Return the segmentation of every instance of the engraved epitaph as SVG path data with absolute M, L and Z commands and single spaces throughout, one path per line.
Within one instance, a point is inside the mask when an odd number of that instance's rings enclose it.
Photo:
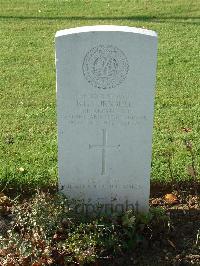
M 123 211 L 130 207 L 140 211 L 147 211 L 150 188 L 151 155 L 155 80 L 156 69 L 157 37 L 155 32 L 148 30 L 119 26 L 90 26 L 58 31 L 56 35 L 56 70 L 58 129 L 58 155 L 59 183 L 66 195 L 74 199 L 82 200 L 85 206 L 90 207 L 90 211 L 96 213 L 98 204 L 104 207 L 100 210 L 104 213 L 109 205 L 111 211 Z

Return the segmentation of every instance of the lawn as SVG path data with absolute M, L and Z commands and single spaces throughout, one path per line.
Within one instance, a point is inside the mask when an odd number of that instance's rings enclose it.
M 0 73 L 0 120 L 1 124 L 0 133 L 0 171 L 1 189 L 5 185 L 9 188 L 28 188 L 50 186 L 56 185 L 57 179 L 57 137 L 56 114 L 55 72 L 54 55 L 55 51 L 54 38 L 56 31 L 61 29 L 86 25 L 112 24 L 139 27 L 155 30 L 158 34 L 159 42 L 154 124 L 152 167 L 151 177 L 152 181 L 164 182 L 177 180 L 181 182 L 197 178 L 200 167 L 200 99 L 199 88 L 200 58 L 199 54 L 200 40 L 200 8 L 197 0 L 148 0 L 114 0 L 110 1 L 98 0 L 61 0 L 57 1 L 51 0 L 44 1 L 40 0 L 0 0 L 0 60 L 1 64 Z

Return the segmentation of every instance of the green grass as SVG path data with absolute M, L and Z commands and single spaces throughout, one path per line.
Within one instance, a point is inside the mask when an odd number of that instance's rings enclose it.
M 125 25 L 139 27 L 143 27 L 157 31 L 159 38 L 158 62 L 154 128 L 152 168 L 152 180 L 164 182 L 170 180 L 170 176 L 168 155 L 170 152 L 170 161 L 175 180 L 185 181 L 191 178 L 188 174 L 186 169 L 191 163 L 191 157 L 184 144 L 184 140 L 191 140 L 195 157 L 196 169 L 200 169 L 200 113 L 199 74 L 200 70 L 199 57 L 200 36 L 199 25 L 200 21 L 199 17 L 200 13 L 199 4 L 196 0 L 182 0 L 170 1 L 154 0 L 150 1 L 138 0 L 129 1 L 79 0 L 66 1 L 40 0 L 14 0 L 0 0 L 0 31 L 1 35 L 0 42 L 0 120 L 1 124 L 0 135 L 0 177 L 2 186 L 6 183 L 17 188 L 23 185 L 27 187 L 54 185 L 57 181 L 57 143 L 56 120 L 55 70 L 54 59 L 54 40 L 55 32 L 61 29 L 86 25 L 108 24 Z M 188 133 L 182 131 L 183 127 L 191 129 Z M 20 166 L 25 171 L 19 171 Z

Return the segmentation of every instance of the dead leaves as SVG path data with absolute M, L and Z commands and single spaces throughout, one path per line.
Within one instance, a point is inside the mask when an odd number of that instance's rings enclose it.
M 3 206 L 1 205 L 6 205 L 10 204 L 10 201 L 8 197 L 2 192 L 0 194 L 0 205 Z
M 26 171 L 25 170 L 23 167 L 21 167 L 18 169 L 20 173 L 21 171 L 22 173 Z
M 183 127 L 182 130 L 183 132 L 188 133 L 192 131 L 192 129 L 187 127 Z
M 0 257 L 4 257 L 8 254 L 7 253 L 5 249 L 0 249 Z
M 173 204 L 178 204 L 179 202 L 179 201 L 176 195 L 175 195 L 171 193 L 170 194 L 166 194 L 164 197 L 165 202 L 168 204 L 175 205 Z
M 167 239 L 167 240 L 171 247 L 174 247 L 172 248 L 176 249 L 176 247 L 174 243 L 169 239 Z
M 163 204 L 163 199 L 161 198 L 156 198 L 152 200 L 151 203 L 153 206 L 158 206 Z
M 2 192 L 0 192 L 0 214 L 5 215 L 9 213 L 10 213 L 10 209 L 12 205 L 10 199 Z
M 164 197 L 156 198 L 152 199 L 151 202 L 152 206 L 156 207 L 157 206 L 161 206 L 166 204 L 170 205 L 174 205 L 179 203 L 178 197 L 174 194 L 170 193 L 163 196 Z
M 25 168 L 21 167 L 20 167 L 16 169 L 18 170 L 17 171 L 21 174 L 26 174 L 27 172 L 27 170 Z

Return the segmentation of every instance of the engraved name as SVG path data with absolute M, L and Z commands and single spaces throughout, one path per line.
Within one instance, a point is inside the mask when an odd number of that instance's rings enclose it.
M 74 106 L 74 113 L 70 112 L 65 115 L 65 118 L 69 124 L 80 124 L 85 123 L 89 125 L 97 123 L 102 125 L 122 125 L 126 126 L 134 123 L 135 119 L 134 110 L 134 103 L 132 98 L 128 95 L 118 95 L 108 94 L 104 95 L 104 94 L 89 93 L 87 94 L 81 94 L 75 97 L 73 102 Z

